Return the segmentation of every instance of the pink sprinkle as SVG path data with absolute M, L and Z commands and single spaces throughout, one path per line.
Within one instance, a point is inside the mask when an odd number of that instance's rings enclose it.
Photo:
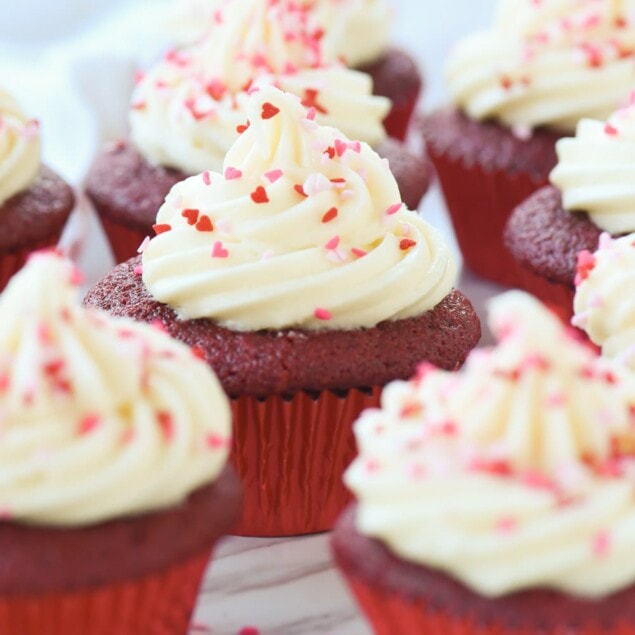
M 345 142 L 339 139 L 335 139 L 334 145 L 337 156 L 341 157 L 348 148 L 348 144 Z
M 208 434 L 206 441 L 206 445 L 211 449 L 222 449 L 230 447 L 230 440 L 226 437 L 224 437 L 215 433 Z
M 169 441 L 173 440 L 175 433 L 175 428 L 174 421 L 171 414 L 166 411 L 161 411 L 156 413 L 157 421 L 162 430 L 165 440 L 169 442 Z
M 496 531 L 501 533 L 508 534 L 514 532 L 518 527 L 518 521 L 515 517 L 507 516 L 505 517 L 501 517 L 496 523 L 495 527 Z
M 607 555 L 611 545 L 611 537 L 608 531 L 602 530 L 596 533 L 592 538 L 592 550 L 594 555 L 599 558 L 605 557 Z
M 89 414 L 84 417 L 80 422 L 77 428 L 77 435 L 82 436 L 87 435 L 95 430 L 101 422 L 101 420 L 99 416 L 95 414 Z
M 522 482 L 527 486 L 534 489 L 556 490 L 555 483 L 543 474 L 537 471 L 528 470 L 522 476 Z
M 142 276 L 143 272 L 143 270 L 142 265 L 136 265 L 133 269 L 133 271 L 134 275 L 138 276 Z
M 336 235 L 336 236 L 332 237 L 325 245 L 326 250 L 336 250 L 339 245 L 340 241 L 340 237 Z
M 50 344 L 52 340 L 52 336 L 51 331 L 49 325 L 45 322 L 39 322 L 37 329 L 37 335 L 38 339 L 41 344 Z
M 377 460 L 369 459 L 370 460 L 366 461 L 365 466 L 366 470 L 370 473 L 374 473 L 380 470 L 380 465 L 378 461 Z
M 209 186 L 210 184 L 211 186 L 211 175 L 209 171 L 204 171 L 201 176 L 204 184 Z
M 332 318 L 332 313 L 328 310 L 324 308 L 316 308 L 314 312 L 314 317 L 319 320 L 326 321 L 331 320 Z
M 238 635 L 260 635 L 260 632 L 258 628 L 251 626 L 244 626 L 238 633 Z
M 403 203 L 398 203 L 391 205 L 385 212 L 386 215 L 393 215 L 399 211 L 402 207 Z
M 604 127 L 604 133 L 610 136 L 614 136 L 618 134 L 618 129 L 610 123 L 606 123 Z
M 242 171 L 236 168 L 232 167 L 228 167 L 225 171 L 224 176 L 226 180 L 232 180 L 237 179 L 242 177 Z
M 166 334 L 168 333 L 167 329 L 163 322 L 159 319 L 154 319 L 150 324 L 155 330 L 160 332 Z
M 263 175 L 271 182 L 269 183 L 274 183 L 278 180 L 283 176 L 283 171 L 280 169 L 275 169 L 267 172 Z
M 352 248 L 351 251 L 352 254 L 357 257 L 360 258 L 368 254 L 367 253 L 367 252 L 361 249 L 357 248 Z
M 137 253 L 141 254 L 144 252 L 148 245 L 150 241 L 150 237 L 146 235 L 146 237 L 140 245 L 137 250 Z
M 306 118 L 311 121 L 314 121 L 316 117 L 316 110 L 313 106 L 308 109 Z
M 215 241 L 212 252 L 210 257 L 217 258 L 228 258 L 229 254 L 228 250 L 224 248 L 222 241 Z

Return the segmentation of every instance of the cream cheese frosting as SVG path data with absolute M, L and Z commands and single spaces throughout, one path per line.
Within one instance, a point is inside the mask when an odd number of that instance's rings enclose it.
M 620 109 L 610 116 L 606 122 L 584 119 L 578 123 L 575 137 L 562 139 L 556 145 L 559 162 L 550 175 L 551 182 L 561 190 L 564 209 L 571 211 L 586 211 L 597 226 L 612 234 L 618 234 L 635 231 L 635 101 L 628 106 Z
M 469 117 L 479 120 L 493 118 L 509 126 L 524 129 L 542 126 L 572 131 L 580 118 L 606 119 L 623 101 L 635 80 L 635 0 L 542 0 L 538 3 L 527 0 L 501 0 L 495 22 L 488 30 L 471 35 L 459 43 L 450 58 L 447 68 L 447 80 L 453 100 Z
M 306 13 L 297 3 L 281 3 L 274 6 L 261 2 L 255 3 L 238 1 L 227 4 L 221 21 L 205 40 L 183 51 L 172 51 L 141 78 L 133 94 L 130 116 L 131 139 L 150 162 L 176 168 L 193 175 L 206 169 L 220 170 L 224 156 L 238 134 L 236 130 L 245 120 L 249 89 L 254 83 L 275 85 L 300 97 L 307 106 L 313 106 L 321 123 L 339 128 L 346 134 L 375 145 L 386 138 L 383 121 L 390 108 L 390 100 L 372 94 L 372 81 L 369 75 L 348 69 L 339 62 L 326 63 L 321 33 L 304 20 Z
M 0 89 L 0 205 L 14 195 L 28 188 L 35 179 L 39 171 L 41 155 L 41 142 L 38 122 L 27 117 L 13 99 L 5 92 Z
M 3 517 L 23 523 L 68 526 L 82 525 L 163 508 L 181 502 L 194 490 L 216 478 L 226 462 L 230 435 L 230 414 L 227 400 L 213 373 L 185 345 L 172 340 L 158 328 L 85 310 L 78 305 L 77 275 L 71 263 L 52 253 L 36 253 L 0 296 L 0 510 Z
M 359 500 L 357 523 L 359 531 L 384 542 L 398 557 L 447 572 L 480 594 L 493 597 L 530 588 L 550 588 L 585 597 L 600 597 L 634 583 L 635 564 L 629 555 L 635 547 L 635 508 L 633 490 L 635 485 L 634 378 L 622 365 L 601 358 L 568 332 L 563 324 L 534 298 L 517 290 L 496 298 L 490 305 L 490 325 L 499 342 L 494 348 L 472 351 L 462 372 L 452 373 L 422 365 L 415 380 L 390 384 L 382 395 L 381 409 L 366 411 L 354 426 L 360 454 L 344 477 Z
M 414 316 L 434 307 L 452 289 L 457 268 L 447 245 L 433 228 L 402 204 L 397 185 L 388 165 L 367 144 L 349 140 L 341 132 L 314 122 L 315 109 L 306 110 L 295 96 L 267 85 L 251 93 L 244 130 L 226 156 L 223 173 L 205 172 L 175 185 L 157 215 L 156 235 L 143 251 L 143 280 L 153 297 L 172 306 L 182 318 L 209 317 L 234 330 L 249 330 L 300 327 L 312 329 L 371 327 L 382 321 Z
M 300 7 L 305 12 L 307 20 L 323 31 L 322 42 L 327 57 L 331 60 L 343 59 L 348 66 L 357 66 L 375 61 L 388 49 L 393 12 L 387 0 L 310 0 L 301 3 Z M 170 30 L 181 44 L 188 44 L 204 38 L 221 18 L 228 5 L 238 2 L 253 6 L 267 4 L 259 0 L 181 0 L 170 22 Z
M 574 324 L 586 331 L 592 341 L 602 347 L 602 353 L 609 357 L 618 359 L 635 369 L 635 300 L 631 291 L 635 286 L 635 233 L 614 239 L 607 234 L 602 234 L 598 250 L 593 254 L 583 251 L 579 257 L 579 262 L 574 303 Z

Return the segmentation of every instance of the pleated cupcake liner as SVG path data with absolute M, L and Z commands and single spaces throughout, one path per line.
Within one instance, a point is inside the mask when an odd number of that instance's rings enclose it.
M 352 498 L 342 481 L 343 473 L 357 453 L 351 426 L 365 408 L 378 407 L 381 388 L 375 387 L 370 394 L 359 390 L 351 390 L 343 397 L 326 390 L 316 397 L 300 391 L 288 400 L 278 395 L 261 400 L 251 397 L 242 397 L 232 400 L 234 421 L 233 434 L 232 461 L 243 484 L 244 494 L 243 515 L 234 533 L 238 535 L 267 537 L 300 535 L 324 531 L 332 528 L 338 515 Z
M 388 136 L 403 141 L 406 139 L 409 127 L 416 105 L 418 97 L 418 92 L 398 103 L 394 102 L 391 109 L 383 122 L 384 127 Z
M 209 560 L 211 549 L 199 554 L 166 570 L 148 575 L 141 578 L 104 585 L 100 587 L 38 594 L 33 596 L 16 595 L 0 596 L 0 634 L 5 635 L 187 635 L 190 621 L 196 602 L 200 585 Z
M 151 232 L 145 232 L 132 228 L 127 227 L 101 215 L 99 217 L 101 224 L 110 246 L 115 260 L 116 265 L 138 255 L 138 249 L 147 236 L 151 235 Z
M 0 252 L 0 292 L 5 288 L 9 281 L 24 265 L 32 253 L 39 250 L 49 248 L 54 248 L 58 243 L 61 237 L 61 232 L 49 237 L 41 240 L 21 249 L 4 252 Z

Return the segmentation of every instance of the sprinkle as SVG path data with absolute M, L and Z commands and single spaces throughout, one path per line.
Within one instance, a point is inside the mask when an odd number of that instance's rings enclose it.
M 314 121 L 316 117 L 316 111 L 315 107 L 311 106 L 308 110 L 306 118 L 310 121 Z
M 162 430 L 165 440 L 169 442 L 174 438 L 175 432 L 175 427 L 173 418 L 171 414 L 167 411 L 160 411 L 156 413 L 156 418 L 158 423 Z
M 468 463 L 468 469 L 478 472 L 484 472 L 501 476 L 508 476 L 512 474 L 512 468 L 508 461 L 502 460 L 480 458 L 476 458 Z
M 215 101 L 220 101 L 227 90 L 226 85 L 220 80 L 215 78 L 208 82 L 205 88 L 206 93 Z
M 139 102 L 134 102 L 131 106 L 132 110 L 138 111 L 142 111 L 146 109 L 148 104 L 144 101 L 137 101 Z
M 618 129 L 614 126 L 611 124 L 607 122 L 604 127 L 604 132 L 605 134 L 610 136 L 614 136 L 618 134 Z
M 516 518 L 509 516 L 504 516 L 497 521 L 495 525 L 495 530 L 500 533 L 507 534 L 514 532 L 518 527 L 518 521 Z
M 266 191 L 263 186 L 258 186 L 250 195 L 252 200 L 257 204 L 262 204 L 270 202 Z
M 276 169 L 266 172 L 264 175 L 270 183 L 274 183 L 278 180 L 283 176 L 283 171 L 280 169 Z
M 228 258 L 229 254 L 228 250 L 223 247 L 223 244 L 220 240 L 214 243 L 212 252 L 210 257 L 217 258 Z
M 415 240 L 414 240 L 406 238 L 400 240 L 399 246 L 400 250 L 404 250 L 404 251 L 409 249 L 417 244 Z
M 512 87 L 513 83 L 510 77 L 506 75 L 500 77 L 500 83 L 501 87 L 505 90 L 510 90 Z
M 401 408 L 399 416 L 402 418 L 406 418 L 417 417 L 421 415 L 424 410 L 423 406 L 420 402 L 417 401 L 404 404 Z
M 589 250 L 581 250 L 577 256 L 577 266 L 575 280 L 575 285 L 577 286 L 587 279 L 590 273 L 595 266 L 595 257 Z
M 337 235 L 328 240 L 327 243 L 323 246 L 328 250 L 332 250 L 337 249 L 338 246 L 340 242 L 340 237 Z
M 224 174 L 224 178 L 227 180 L 232 180 L 237 179 L 242 177 L 242 171 L 236 168 L 232 167 L 227 167 Z
M 601 558 L 605 557 L 607 555 L 611 545 L 611 538 L 609 532 L 605 530 L 598 531 L 593 537 L 591 541 L 592 545 L 591 546 L 594 556 Z
M 150 324 L 155 330 L 160 332 L 166 334 L 169 332 L 163 322 L 159 319 L 153 319 Z
M 303 186 L 301 184 L 298 184 L 294 185 L 294 190 L 299 194 L 304 197 L 306 197 L 308 196 L 304 190 Z
M 403 203 L 399 202 L 401 203 L 396 203 L 392 205 L 386 209 L 385 214 L 389 216 L 399 212 L 403 205 Z
M 351 248 L 351 253 L 358 258 L 365 257 L 363 256 L 367 255 L 367 251 L 357 248 Z
M 304 90 L 304 95 L 302 101 L 301 100 L 302 105 L 309 109 L 313 109 L 318 112 L 322 114 L 328 114 L 327 109 L 320 104 L 319 105 L 318 99 L 319 91 L 315 89 L 308 88 Z
M 0 392 L 5 392 L 8 390 L 10 383 L 10 378 L 8 374 L 7 373 L 3 373 L 1 374 L 0 375 Z M 633 418 L 635 421 L 635 407 L 634 405 L 634 411 Z
M 156 224 L 152 226 L 152 228 L 157 236 L 161 234 L 169 231 L 172 229 L 171 225 L 167 224 Z
M 206 443 L 207 447 L 214 450 L 228 448 L 230 445 L 230 439 L 217 434 L 218 433 L 210 433 L 206 439 Z
M 46 345 L 52 343 L 52 335 L 50 327 L 46 322 L 39 322 L 37 328 L 37 337 L 40 344 Z
M 529 470 L 522 474 L 521 480 L 523 484 L 533 489 L 555 490 L 556 486 L 554 482 L 545 475 L 535 470 Z
M 317 307 L 314 312 L 314 317 L 319 320 L 326 321 L 331 320 L 332 318 L 332 314 L 328 309 Z
M 281 110 L 269 102 L 265 102 L 262 106 L 261 117 L 264 121 L 272 118 L 276 116 Z
M 193 208 L 184 209 L 181 213 L 181 216 L 186 219 L 189 225 L 194 225 L 197 223 L 200 212 L 198 209 Z
M 338 210 L 336 207 L 332 207 L 323 215 L 322 220 L 321 218 L 322 223 L 326 223 L 330 222 L 335 219 L 338 215 Z
M 329 159 L 334 159 L 336 154 L 335 148 L 331 146 L 329 146 L 325 149 L 324 154 L 327 155 Z
M 133 274 L 136 276 L 142 276 L 143 274 L 143 270 L 142 265 L 135 265 L 133 268 Z
M 191 352 L 194 357 L 200 360 L 205 360 L 206 357 L 203 349 L 199 347 L 191 347 Z
M 89 414 L 81 419 L 77 427 L 76 432 L 78 436 L 83 436 L 93 432 L 97 428 L 101 422 L 99 415 L 95 414 Z
M 237 635 L 260 635 L 260 632 L 258 628 L 251 626 L 246 626 L 242 628 L 241 628 Z
M 203 183 L 208 186 L 211 185 L 211 173 L 207 170 L 202 172 L 201 176 L 202 176 Z
M 213 223 L 209 217 L 205 215 L 202 215 L 196 224 L 196 230 L 202 232 L 212 232 L 214 229 Z

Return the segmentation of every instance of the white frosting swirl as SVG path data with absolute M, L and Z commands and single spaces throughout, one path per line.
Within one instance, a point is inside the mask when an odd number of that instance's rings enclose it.
M 586 211 L 597 226 L 613 234 L 635 231 L 635 104 L 619 110 L 610 117 L 606 123 L 594 120 L 583 119 L 578 124 L 575 137 L 562 139 L 556 145 L 559 161 L 550 176 L 551 182 L 561 190 L 564 209 L 571 211 Z
M 367 144 L 350 141 L 335 129 L 317 125 L 294 96 L 267 85 L 253 94 L 248 105 L 249 126 L 226 155 L 224 175 L 207 172 L 175 185 L 156 217 L 160 234 L 150 242 L 143 254 L 143 279 L 153 297 L 174 307 L 183 318 L 208 317 L 237 330 L 277 329 L 289 327 L 322 328 L 349 328 L 373 326 L 384 320 L 415 316 L 435 306 L 451 290 L 457 271 L 450 252 L 438 233 L 416 214 L 405 209 L 389 167 Z
M 314 104 L 319 122 L 338 128 L 351 137 L 376 145 L 386 137 L 382 122 L 391 107 L 388 99 L 372 95 L 372 81 L 369 75 L 348 69 L 336 62 L 325 66 L 321 40 L 303 19 L 304 13 L 295 2 L 290 10 L 282 3 L 272 8 L 260 1 L 255 5 L 238 1 L 229 5 L 220 24 L 205 40 L 186 50 L 170 53 L 141 79 L 133 95 L 130 119 L 132 140 L 150 162 L 179 169 L 191 175 L 207 169 L 220 170 L 225 154 L 238 135 L 236 128 L 246 122 L 247 90 L 253 83 L 271 84 L 301 97 L 307 106 Z
M 230 430 L 230 408 L 219 384 L 205 363 L 196 359 L 190 350 L 156 328 L 87 311 L 78 305 L 72 264 L 51 253 L 34 255 L 24 269 L 14 277 L 0 299 L 0 506 L 2 515 L 21 522 L 52 525 L 81 525 L 157 509 L 179 503 L 194 490 L 219 475 L 227 459 Z
M 574 324 L 585 330 L 593 342 L 602 347 L 603 354 L 627 363 L 635 370 L 635 299 L 630 291 L 635 287 L 635 233 L 612 240 L 606 233 L 601 237 L 599 249 L 593 254 L 585 254 L 582 258 L 585 263 L 579 270 L 574 304 Z
M 565 331 L 564 325 L 535 299 L 520 292 L 509 292 L 491 303 L 490 323 L 500 342 L 496 348 L 472 352 L 463 370 L 455 374 L 422 366 L 418 377 L 410 382 L 394 382 L 383 393 L 381 410 L 368 410 L 354 426 L 360 454 L 344 476 L 347 483 L 359 499 L 357 526 L 361 532 L 381 540 L 400 557 L 448 572 L 484 596 L 497 596 L 528 588 L 550 588 L 591 598 L 606 595 L 635 581 L 635 564 L 629 555 L 635 547 L 635 435 L 632 430 L 635 377 L 620 365 L 601 359 Z
M 8 94 L 0 90 L 0 205 L 14 195 L 28 188 L 35 179 L 39 171 L 41 151 L 39 125 L 37 121 L 28 119 L 15 102 Z
M 542 0 L 536 3 L 525 0 L 501 0 L 497 20 L 489 30 L 469 36 L 457 46 L 450 59 L 447 69 L 447 78 L 452 96 L 456 104 L 473 119 L 494 118 L 507 125 L 523 129 L 543 126 L 572 131 L 580 118 L 605 119 L 619 106 L 635 81 L 635 0 Z
M 323 29 L 322 45 L 327 59 L 332 60 L 342 59 L 352 67 L 375 61 L 388 47 L 393 16 L 392 10 L 386 0 L 311 0 L 301 3 L 302 8 L 307 11 L 307 17 L 315 27 Z M 248 5 L 263 4 L 262 0 L 181 0 L 171 18 L 169 28 L 180 44 L 191 44 L 205 37 L 222 18 L 228 6 L 238 1 Z

